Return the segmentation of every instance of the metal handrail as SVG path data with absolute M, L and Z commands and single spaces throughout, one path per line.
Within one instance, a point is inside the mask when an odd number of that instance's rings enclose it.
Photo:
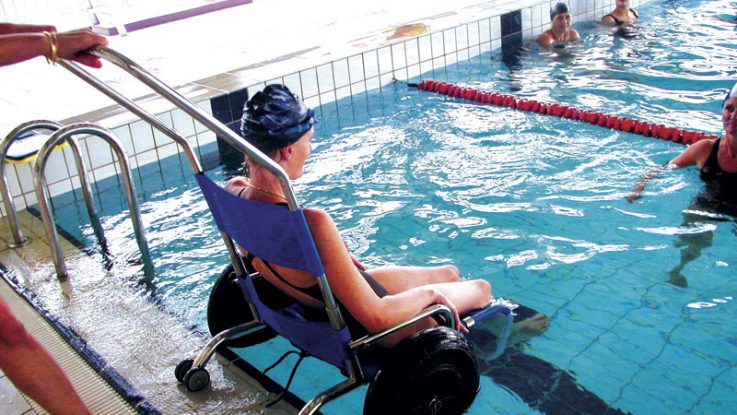
M 12 248 L 20 247 L 26 244 L 29 240 L 23 234 L 18 219 L 14 201 L 9 191 L 5 174 L 6 157 L 10 147 L 15 140 L 23 133 L 36 129 L 45 129 L 51 131 L 55 131 L 63 126 L 55 121 L 41 120 L 36 120 L 24 123 L 18 126 L 7 135 L 0 144 L 0 193 L 2 197 L 9 229 L 13 240 L 8 246 Z
M 67 271 L 54 220 L 54 215 L 50 208 L 45 171 L 46 164 L 51 151 L 56 145 L 65 141 L 74 142 L 73 135 L 84 134 L 100 137 L 109 144 L 117 157 L 135 234 L 145 265 L 151 265 L 150 254 L 135 195 L 135 191 L 128 159 L 121 141 L 109 130 L 91 123 L 78 123 L 61 128 L 51 135 L 37 153 L 37 162 L 34 167 L 34 184 L 46 237 L 51 245 L 52 257 L 58 279 L 66 279 Z M 78 164 L 80 180 L 90 197 L 85 196 L 92 219 L 97 219 L 88 183 L 86 179 L 86 170 L 83 164 Z M 75 153 L 80 152 L 76 142 L 73 146 Z

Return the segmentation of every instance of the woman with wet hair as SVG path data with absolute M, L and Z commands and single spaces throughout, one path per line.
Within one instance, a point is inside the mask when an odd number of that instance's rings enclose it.
M 580 39 L 578 32 L 571 27 L 572 18 L 568 7 L 566 3 L 560 2 L 554 5 L 550 10 L 551 28 L 539 36 L 537 40 L 538 44 L 543 47 L 556 49 L 558 45 L 564 45 L 565 43 L 574 42 Z
M 483 280 L 462 280 L 456 267 L 449 265 L 429 267 L 407 266 L 393 266 L 367 270 L 349 251 L 330 215 L 323 210 L 304 207 L 304 214 L 325 269 L 325 274 L 342 310 L 350 331 L 355 336 L 379 332 L 403 322 L 433 304 L 444 304 L 450 309 L 458 321 L 457 330 L 468 331 L 460 323 L 460 314 L 486 306 L 492 300 L 490 284 Z M 246 103 L 242 120 L 242 134 L 246 140 L 282 167 L 292 181 L 303 176 L 305 163 L 310 154 L 315 120 L 314 113 L 284 85 L 269 85 Z M 314 277 L 307 272 L 270 263 L 242 249 L 245 260 L 267 280 L 286 294 L 296 299 L 308 307 L 323 308 L 322 295 Z M 279 180 L 265 168 L 246 159 L 248 177 L 235 177 L 228 182 L 226 189 L 241 198 L 274 204 L 287 204 Z M 434 320 L 429 319 L 422 324 L 415 325 L 387 338 L 386 345 L 394 344 L 406 336 L 425 327 L 437 324 Z M 542 315 L 528 325 L 538 324 L 540 332 L 547 328 L 548 318 Z

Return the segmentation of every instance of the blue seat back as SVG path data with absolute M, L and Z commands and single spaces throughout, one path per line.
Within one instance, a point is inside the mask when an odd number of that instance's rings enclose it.
M 231 194 L 208 178 L 204 173 L 196 174 L 198 182 L 219 229 L 231 237 L 237 244 L 257 257 L 274 264 L 307 271 L 316 276 L 324 274 L 324 269 L 302 210 L 291 211 L 285 206 L 247 200 Z M 347 344 L 350 340 L 350 335 L 346 326 L 339 330 L 334 330 L 328 321 L 308 321 L 303 314 L 299 303 L 280 310 L 273 310 L 266 306 L 259 298 L 250 278 L 241 278 L 241 285 L 247 300 L 255 306 L 262 320 L 279 334 L 285 337 L 298 347 L 325 361 L 339 367 L 344 367 L 345 360 L 349 357 Z

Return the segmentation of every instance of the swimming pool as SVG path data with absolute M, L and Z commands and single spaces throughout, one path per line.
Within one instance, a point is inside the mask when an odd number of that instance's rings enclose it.
M 689 213 L 702 187 L 695 168 L 671 172 L 650 184 L 644 198 L 630 205 L 623 197 L 648 167 L 669 160 L 683 149 L 680 145 L 559 119 L 474 104 L 397 85 L 323 106 L 312 159 L 296 189 L 304 203 L 330 211 L 355 253 L 371 266 L 413 263 L 454 263 L 466 276 L 490 280 L 497 295 L 513 298 L 552 317 L 551 329 L 485 367 L 481 391 L 470 413 L 602 413 L 610 406 L 609 413 L 723 413 L 735 405 L 735 317 L 733 272 L 735 224 L 731 217 Z M 624 41 L 593 25 L 581 27 L 586 45 L 571 56 L 562 57 L 529 51 L 522 53 L 511 72 L 498 54 L 484 55 L 424 76 L 431 78 L 686 128 L 719 134 L 718 101 L 735 76 L 733 30 L 708 18 L 729 2 L 680 1 L 674 13 L 672 2 L 661 1 L 642 8 L 642 37 Z M 205 295 L 227 258 L 189 171 L 175 159 L 140 170 L 145 201 L 141 209 L 157 271 L 153 287 L 156 297 L 204 330 Z M 114 201 L 123 199 L 112 182 L 99 184 L 106 232 L 113 252 L 124 259 L 137 258 L 128 220 Z M 338 375 L 307 364 L 293 390 L 304 398 L 330 383 L 323 378 Z M 360 406 L 362 393 L 355 393 L 325 407 L 325 413 L 341 413 Z M 241 353 L 261 369 L 277 358 L 265 347 Z M 211 177 L 224 178 L 237 169 L 237 158 L 219 168 L 215 159 L 208 162 Z M 681 261 L 682 245 L 701 251 L 675 278 L 671 272 Z M 696 50 L 686 43 L 692 35 L 707 44 Z M 271 376 L 284 381 L 290 367 L 285 366 Z M 93 232 L 83 228 L 83 240 Z

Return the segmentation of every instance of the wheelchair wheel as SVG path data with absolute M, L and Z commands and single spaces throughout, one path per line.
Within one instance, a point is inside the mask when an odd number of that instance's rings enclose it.
M 207 320 L 210 333 L 214 336 L 225 330 L 253 320 L 253 315 L 241 289 L 232 265 L 228 265 L 224 270 L 214 285 L 209 297 L 207 313 Z M 266 326 L 255 329 L 249 333 L 222 343 L 229 347 L 246 347 L 261 343 L 275 337 L 276 333 Z
M 475 355 L 464 336 L 448 327 L 436 327 L 423 330 L 408 337 L 388 352 L 368 390 L 364 405 L 364 414 L 398 415 L 403 414 L 461 414 L 471 405 L 479 389 L 479 369 Z

